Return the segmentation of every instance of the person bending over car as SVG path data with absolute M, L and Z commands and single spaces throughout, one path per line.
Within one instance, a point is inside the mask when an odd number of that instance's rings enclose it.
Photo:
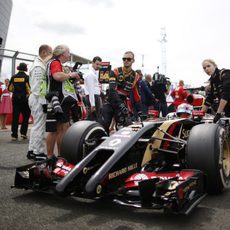
M 205 113 L 208 109 L 214 102 L 217 98 L 219 101 L 218 106 L 213 122 L 216 123 L 221 117 L 224 112 L 226 117 L 230 117 L 230 103 L 229 105 L 230 99 L 230 70 L 226 69 L 219 69 L 216 64 L 212 59 L 206 59 L 202 62 L 202 66 L 206 74 L 210 76 L 209 80 L 210 86 L 208 91 L 206 97 L 204 104 L 202 108 Z
M 137 113 L 141 114 L 141 104 L 140 99 L 141 99 L 139 91 L 140 75 L 132 69 L 132 65 L 134 62 L 134 54 L 131 50 L 124 53 L 122 60 L 123 60 L 123 67 L 115 68 L 111 73 L 109 79 L 109 87 L 107 101 L 104 105 L 102 109 L 102 120 L 101 122 L 107 132 L 109 133 L 109 127 L 114 116 L 117 127 L 130 125 L 132 123 L 129 114 L 126 102 L 126 99 L 132 95 L 135 105 L 136 105 Z

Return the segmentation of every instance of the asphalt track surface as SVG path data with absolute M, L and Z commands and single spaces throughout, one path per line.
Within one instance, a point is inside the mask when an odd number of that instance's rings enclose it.
M 44 230 L 75 229 L 83 230 L 86 229 L 114 230 L 155 229 L 157 230 L 162 229 L 172 230 L 177 229 L 190 229 L 194 230 L 201 229 L 222 229 L 230 229 L 230 190 L 226 191 L 222 194 L 217 196 L 207 196 L 202 202 L 189 216 L 185 216 L 164 214 L 158 211 L 128 208 L 129 207 L 122 207 L 112 203 L 100 201 L 94 201 L 72 197 L 62 198 L 25 190 L 11 189 L 11 187 L 14 183 L 15 168 L 31 162 L 25 158 L 28 146 L 28 140 L 24 141 L 20 140 L 16 142 L 11 141 L 9 131 L 0 131 L 0 230 L 24 229 L 23 230 L 31 229 L 35 230 L 40 229 Z

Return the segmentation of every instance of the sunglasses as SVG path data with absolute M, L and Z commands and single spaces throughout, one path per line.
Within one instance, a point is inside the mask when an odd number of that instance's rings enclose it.
M 125 58 L 126 57 L 122 58 L 123 61 L 127 61 L 125 60 L 130 61 L 133 59 L 131 58 Z

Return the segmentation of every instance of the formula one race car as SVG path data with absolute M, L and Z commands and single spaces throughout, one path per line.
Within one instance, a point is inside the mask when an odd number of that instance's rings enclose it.
M 42 162 L 38 162 L 17 168 L 14 187 L 49 193 L 53 193 L 63 196 L 69 195 L 91 199 L 108 198 L 117 204 L 142 208 L 160 209 L 171 213 L 188 214 L 208 193 L 215 194 L 230 186 L 230 159 L 229 118 L 221 118 L 218 124 L 212 123 L 212 119 L 199 111 L 194 111 L 193 118 L 177 118 L 172 120 L 152 119 L 135 123 L 119 130 L 109 137 L 101 125 L 92 121 L 80 121 L 73 124 L 67 131 L 63 139 L 61 150 L 61 157 L 49 159 Z

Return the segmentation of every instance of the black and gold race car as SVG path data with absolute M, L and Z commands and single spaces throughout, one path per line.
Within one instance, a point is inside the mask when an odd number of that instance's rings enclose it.
M 73 124 L 67 131 L 63 139 L 61 150 L 61 157 L 49 159 L 42 162 L 36 162 L 17 168 L 14 187 L 49 193 L 54 193 L 64 197 L 68 195 L 92 199 L 107 198 L 118 204 L 140 208 L 162 209 L 167 212 L 187 214 L 208 194 L 217 194 L 230 186 L 230 151 L 229 118 L 221 118 L 217 124 L 212 123 L 212 118 L 205 115 L 200 111 L 194 111 L 191 118 L 175 118 L 167 120 L 153 118 L 142 122 L 137 122 L 127 127 L 122 128 L 110 136 L 107 135 L 104 129 L 99 123 L 90 121 L 80 121 Z

